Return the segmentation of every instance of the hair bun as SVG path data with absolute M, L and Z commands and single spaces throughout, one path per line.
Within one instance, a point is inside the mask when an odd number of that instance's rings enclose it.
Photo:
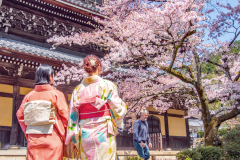
M 96 56 L 94 55 L 89 55 L 85 57 L 84 60 L 84 69 L 87 73 L 91 73 L 96 71 L 98 67 L 98 66 L 102 66 L 101 63 L 100 59 Z

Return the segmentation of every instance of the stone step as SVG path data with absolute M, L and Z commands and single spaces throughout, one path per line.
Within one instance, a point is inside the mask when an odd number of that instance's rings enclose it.
M 26 148 L 19 148 L 21 149 L 16 149 L 0 150 L 0 160 L 26 160 L 26 156 L 27 150 Z M 176 153 L 177 155 L 178 151 L 150 151 L 150 154 L 151 156 L 149 160 L 177 160 L 176 157 Z M 137 152 L 133 150 L 118 150 L 117 153 L 119 157 L 120 160 L 124 160 L 126 157 L 130 156 L 134 157 L 137 156 Z

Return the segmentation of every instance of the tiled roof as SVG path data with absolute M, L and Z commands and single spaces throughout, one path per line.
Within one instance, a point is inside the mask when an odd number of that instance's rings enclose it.
M 40 56 L 42 57 L 46 57 L 48 58 L 57 60 L 66 62 L 77 63 L 81 60 L 83 59 L 83 58 L 73 55 L 65 54 L 67 53 L 57 51 L 53 51 L 49 49 L 42 47 L 26 43 L 25 43 L 18 41 L 5 38 L 0 38 L 0 47 L 7 48 L 5 49 L 10 49 L 16 51 L 27 53 L 34 55 Z
M 83 0 L 64 0 L 71 3 L 77 6 L 83 7 L 88 9 L 91 10 L 98 12 L 101 12 L 99 11 L 101 10 L 96 7 L 97 3 L 95 3 L 92 1 L 87 2 Z M 63 0 L 57 0 L 55 1 L 60 1 L 60 2 Z

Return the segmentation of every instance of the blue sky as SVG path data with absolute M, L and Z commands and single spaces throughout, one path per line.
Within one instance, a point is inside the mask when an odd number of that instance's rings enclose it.
M 226 4 L 228 3 L 233 7 L 239 4 L 239 1 L 237 0 L 211 0 L 211 2 L 207 4 L 205 8 L 208 9 L 212 8 L 212 5 L 218 6 L 216 4 L 218 2 L 221 4 Z M 215 17 L 219 14 L 219 10 L 220 11 L 226 12 L 228 10 L 224 9 L 223 9 L 219 7 L 217 7 L 217 9 L 209 15 L 210 20 L 213 19 L 217 18 Z M 233 39 L 234 35 L 235 34 L 227 34 L 227 33 L 222 36 L 218 38 L 218 40 L 223 42 L 227 40 L 230 41 Z M 210 38 L 209 40 L 208 33 L 210 32 L 206 31 L 207 34 L 206 35 L 204 39 L 205 42 L 210 43 L 214 43 L 215 40 L 214 40 Z M 235 40 L 240 40 L 240 35 L 239 37 Z

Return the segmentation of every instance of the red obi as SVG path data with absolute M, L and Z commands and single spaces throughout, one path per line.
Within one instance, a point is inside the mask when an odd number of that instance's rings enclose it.
M 87 104 L 82 104 L 79 108 L 78 106 L 79 114 L 79 118 L 80 120 L 90 118 L 92 118 L 106 116 L 111 116 L 110 109 L 109 110 L 109 106 L 106 102 L 99 110 L 93 106 L 89 103 L 85 103 Z
M 94 95 L 96 96 L 86 96 L 79 99 L 77 103 L 76 101 L 73 106 L 79 110 L 79 119 L 83 119 L 99 117 L 106 116 L 111 116 L 110 109 L 109 105 L 108 105 L 107 101 L 101 99 L 99 95 Z M 91 103 L 94 103 L 96 106 L 91 105 Z

